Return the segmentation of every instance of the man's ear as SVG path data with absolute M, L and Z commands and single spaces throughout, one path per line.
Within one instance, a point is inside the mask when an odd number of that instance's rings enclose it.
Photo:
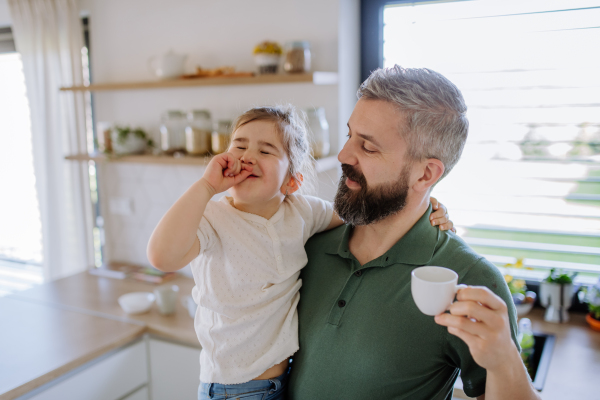
M 281 193 L 285 195 L 293 194 L 295 192 L 299 189 L 302 184 L 303 180 L 303 176 L 301 173 L 297 173 L 295 176 L 291 176 L 288 181 L 288 182 L 283 185 L 281 189 Z
M 416 191 L 420 192 L 429 190 L 434 184 L 438 182 L 445 170 L 444 164 L 439 160 L 434 158 L 430 158 L 420 163 L 420 169 L 421 175 L 412 187 Z

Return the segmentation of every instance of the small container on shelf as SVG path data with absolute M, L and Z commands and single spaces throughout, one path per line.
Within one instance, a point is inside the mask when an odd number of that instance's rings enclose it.
M 184 112 L 177 110 L 169 110 L 162 116 L 160 129 L 161 137 L 161 149 L 164 153 L 171 154 L 184 151 L 186 146 L 185 135 L 185 130 L 187 123 L 187 118 Z
M 330 150 L 329 125 L 325 116 L 325 111 L 323 107 L 319 107 L 317 108 L 311 108 L 306 110 L 308 121 L 308 126 L 309 130 L 308 134 L 311 147 L 312 156 L 316 159 L 324 157 L 328 155 Z
M 284 71 L 288 73 L 308 73 L 311 69 L 311 54 L 309 41 L 294 41 L 286 43 L 285 48 L 285 55 L 283 67 Z
M 203 155 L 208 153 L 211 151 L 212 141 L 212 128 L 211 115 L 208 110 L 193 110 L 188 113 L 188 123 L 185 129 L 185 147 L 188 154 L 195 155 Z
M 281 46 L 275 42 L 264 41 L 256 46 L 253 51 L 255 64 L 257 65 L 259 74 L 276 74 L 278 69 L 282 52 Z
M 213 154 L 220 154 L 226 152 L 230 143 L 232 124 L 232 120 L 219 120 L 215 130 L 212 133 L 212 150 Z

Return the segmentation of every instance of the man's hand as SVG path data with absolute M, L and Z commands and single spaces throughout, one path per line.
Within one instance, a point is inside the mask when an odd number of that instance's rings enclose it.
M 439 324 L 448 327 L 448 332 L 462 339 L 467 345 L 475 361 L 482 367 L 488 370 L 496 368 L 502 364 L 508 352 L 516 352 L 517 348 L 511 338 L 507 307 L 503 300 L 486 287 L 476 287 L 472 286 L 458 291 L 457 300 L 449 308 L 450 314 L 441 314 L 435 317 L 435 321 Z
M 531 385 L 516 346 L 511 338 L 509 318 L 506 303 L 489 289 L 485 287 L 470 286 L 458 291 L 457 300 L 449 308 L 450 314 L 440 314 L 435 317 L 436 323 L 448 327 L 448 332 L 460 338 L 466 343 L 475 362 L 487 371 L 485 398 L 492 399 L 540 399 Z
M 213 195 L 227 190 L 233 186 L 242 182 L 252 173 L 252 166 L 248 164 L 243 163 L 230 153 L 223 153 L 213 157 L 213 158 L 208 165 L 203 175 L 202 179 L 209 187 L 214 192 Z

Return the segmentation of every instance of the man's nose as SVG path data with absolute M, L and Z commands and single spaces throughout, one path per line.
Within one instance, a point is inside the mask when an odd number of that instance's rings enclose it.
M 339 153 L 338 155 L 338 159 L 342 164 L 355 165 L 357 164 L 357 160 L 353 149 L 353 146 L 350 139 L 344 144 L 344 145 L 342 149 Z

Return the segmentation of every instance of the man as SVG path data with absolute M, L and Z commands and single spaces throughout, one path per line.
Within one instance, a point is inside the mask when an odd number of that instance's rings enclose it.
M 478 255 L 453 233 L 443 232 L 429 224 L 429 194 L 434 185 L 449 173 L 460 157 L 467 135 L 466 105 L 459 90 L 442 75 L 426 69 L 395 68 L 376 70 L 360 87 L 358 101 L 348 123 L 348 140 L 338 157 L 343 169 L 334 208 L 347 225 L 313 237 L 306 245 L 309 261 L 302 273 L 303 284 L 299 308 L 300 350 L 293 358 L 289 395 L 290 399 L 451 399 L 453 385 L 460 372 L 466 395 L 480 399 L 538 399 L 521 360 L 516 342 L 516 318 L 509 291 L 499 271 L 489 262 Z M 410 278 L 412 269 L 425 265 L 449 267 L 459 274 L 459 282 L 470 286 L 460 291 L 449 312 L 432 318 L 420 313 L 411 297 Z

